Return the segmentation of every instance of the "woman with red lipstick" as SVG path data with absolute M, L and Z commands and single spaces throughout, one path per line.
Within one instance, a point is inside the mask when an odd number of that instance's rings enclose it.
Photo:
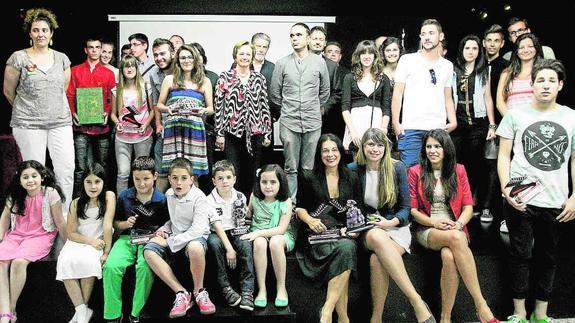
M 410 168 L 408 172 L 408 177 L 411 200 L 411 214 L 418 224 L 415 231 L 417 241 L 425 248 L 440 251 L 443 264 L 440 283 L 442 300 L 441 317 L 441 322 L 451 322 L 451 312 L 455 301 L 460 275 L 473 299 L 480 321 L 492 323 L 499 322 L 493 315 L 480 289 L 474 258 L 468 244 L 468 233 L 465 225 L 472 218 L 473 202 L 466 171 L 464 166 L 456 163 L 455 147 L 448 133 L 441 129 L 429 130 L 424 137 L 420 155 L 420 163 Z
M 303 170 L 299 181 L 296 214 L 307 231 L 301 230 L 302 233 L 324 233 L 329 229 L 339 229 L 343 232 L 343 238 L 335 241 L 308 245 L 298 251 L 298 260 L 300 268 L 306 277 L 318 284 L 318 288 L 327 288 L 325 301 L 320 311 L 320 323 L 331 323 L 334 309 L 337 313 L 338 322 L 350 322 L 347 312 L 349 279 L 352 272 L 356 272 L 357 266 L 356 256 L 357 252 L 356 233 L 347 233 L 342 228 L 346 227 L 346 212 L 340 212 L 349 200 L 354 200 L 361 209 L 363 208 L 363 199 L 360 195 L 361 189 L 356 174 L 345 167 L 341 160 L 344 150 L 340 139 L 332 134 L 324 134 L 319 139 L 316 151 L 313 170 Z

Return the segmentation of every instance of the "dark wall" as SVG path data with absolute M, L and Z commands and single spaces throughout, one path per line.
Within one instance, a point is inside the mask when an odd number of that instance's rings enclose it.
M 353 16 L 353 14 L 369 12 L 369 2 L 337 4 L 327 0 L 287 0 L 277 1 L 249 0 L 243 1 L 221 0 L 207 0 L 195 1 L 185 0 L 141 1 L 129 0 L 94 2 L 88 10 L 88 3 L 84 1 L 61 2 L 57 1 L 23 0 L 4 4 L 0 16 L 4 24 L 3 49 L 0 54 L 0 60 L 5 62 L 12 52 L 29 46 L 29 38 L 22 31 L 22 20 L 26 9 L 34 7 L 45 7 L 55 11 L 60 27 L 54 37 L 54 48 L 67 54 L 74 65 L 84 61 L 83 40 L 89 36 L 98 36 L 117 41 L 117 23 L 108 21 L 107 14 L 192 14 L 239 15 L 303 15 L 336 16 L 336 23 L 328 26 L 329 39 L 338 40 L 344 47 L 344 62 L 348 61 L 356 44 L 363 39 L 373 39 L 379 35 L 400 35 L 403 27 L 406 32 L 406 44 L 408 48 L 415 48 L 418 41 L 419 25 L 423 19 L 433 17 L 439 19 L 443 26 L 448 42 L 448 58 L 453 59 L 459 41 L 463 36 L 472 33 L 482 36 L 484 30 L 494 22 L 505 26 L 510 16 L 522 16 L 527 17 L 534 33 L 539 36 L 543 44 L 553 48 L 558 58 L 562 59 L 568 70 L 568 82 L 560 95 L 559 102 L 575 107 L 575 80 L 575 64 L 572 60 L 575 7 L 574 3 L 547 1 L 544 10 L 541 6 L 533 7 L 525 5 L 523 1 L 509 1 L 514 9 L 509 13 L 502 11 L 503 0 L 491 0 L 488 5 L 478 5 L 479 1 L 458 1 L 454 3 L 444 1 L 423 5 L 415 1 L 398 4 L 379 11 L 380 16 Z M 1 103 L 0 133 L 9 132 L 10 107 L 2 95 Z M 484 9 L 489 12 L 488 18 L 480 21 L 476 12 Z M 446 6 L 457 13 L 453 15 L 446 14 Z M 475 13 L 470 10 L 475 7 Z

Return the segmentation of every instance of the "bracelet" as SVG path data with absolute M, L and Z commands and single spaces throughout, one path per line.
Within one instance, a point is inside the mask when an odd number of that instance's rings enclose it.
M 498 125 L 496 124 L 489 124 L 488 128 L 491 129 L 495 129 L 493 130 L 497 129 Z
M 456 223 L 460 226 L 459 230 L 462 231 L 464 227 L 464 225 L 461 221 L 457 220 Z

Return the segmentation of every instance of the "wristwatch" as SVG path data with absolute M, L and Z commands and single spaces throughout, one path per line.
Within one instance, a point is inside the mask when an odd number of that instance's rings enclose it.
M 488 128 L 491 129 L 495 129 L 493 130 L 497 129 L 498 125 L 497 127 L 497 124 L 489 124 Z

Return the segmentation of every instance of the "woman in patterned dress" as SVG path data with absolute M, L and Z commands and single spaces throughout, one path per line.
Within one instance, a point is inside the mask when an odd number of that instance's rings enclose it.
M 157 106 L 160 112 L 168 114 L 164 125 L 163 146 L 162 173 L 167 173 L 171 162 L 178 157 L 183 157 L 191 161 L 193 168 L 193 175 L 200 176 L 208 173 L 208 168 L 206 144 L 206 134 L 202 116 L 213 113 L 212 98 L 212 86 L 210 80 L 206 77 L 201 57 L 196 48 L 184 45 L 176 52 L 176 60 L 173 75 L 167 75 L 162 84 Z
M 263 75 L 251 69 L 255 51 L 255 47 L 249 41 L 240 41 L 234 46 L 233 53 L 235 67 L 221 74 L 216 87 L 215 108 L 216 146 L 224 151 L 226 159 L 230 160 L 234 165 L 239 182 L 240 190 L 245 193 L 250 192 L 255 176 L 255 170 L 260 167 L 263 147 L 269 146 L 271 142 L 271 117 L 268 104 L 266 80 Z

